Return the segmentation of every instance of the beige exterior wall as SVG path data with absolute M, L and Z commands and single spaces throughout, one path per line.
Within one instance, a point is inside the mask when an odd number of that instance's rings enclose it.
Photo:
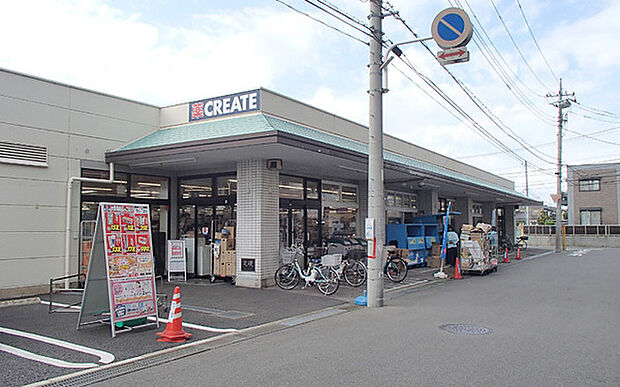
M 601 208 L 601 224 L 620 224 L 620 216 L 619 212 L 620 200 L 619 184 L 620 174 L 620 164 L 603 164 L 600 165 L 569 166 L 568 171 L 569 193 L 568 191 L 569 209 L 569 224 L 581 224 L 580 211 L 583 209 L 590 209 Z M 600 179 L 600 191 L 580 191 L 579 186 L 579 180 L 584 179 Z
M 64 252 L 67 181 L 72 176 L 80 176 L 81 161 L 103 161 L 105 151 L 115 148 L 155 130 L 159 127 L 159 108 L 24 75 L 0 69 L 0 137 L 3 141 L 33 145 L 42 145 L 48 147 L 48 167 L 39 167 L 0 163 L 0 247 L 0 298 L 30 294 L 49 282 L 50 278 L 64 275 Z M 72 222 L 71 273 L 77 272 L 79 216 L 75 215 Z M 79 214 L 79 184 L 74 184 L 72 210 L 74 214 Z

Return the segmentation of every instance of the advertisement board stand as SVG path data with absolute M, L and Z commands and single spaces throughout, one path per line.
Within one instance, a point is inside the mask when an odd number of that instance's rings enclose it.
M 106 322 L 108 315 L 112 336 L 127 330 L 116 331 L 120 327 L 125 327 L 151 325 L 146 323 L 148 317 L 154 317 L 156 326 L 160 326 L 158 320 L 154 271 L 154 261 L 152 251 L 150 212 L 148 205 L 140 204 L 100 203 L 99 206 L 91 254 L 77 327 L 96 322 Z M 106 318 L 93 321 L 84 321 L 89 317 L 97 316 Z
M 185 240 L 168 240 L 167 252 L 168 260 L 168 271 L 167 269 L 168 282 L 170 282 L 171 274 L 174 273 L 183 273 L 183 279 L 186 283 L 187 280 L 186 259 Z

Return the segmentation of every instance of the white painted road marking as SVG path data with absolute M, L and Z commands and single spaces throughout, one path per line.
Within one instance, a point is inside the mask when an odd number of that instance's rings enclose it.
M 21 337 L 54 345 L 75 351 L 80 352 L 99 357 L 99 363 L 108 364 L 114 361 L 115 357 L 113 354 L 106 352 L 57 339 L 12 329 L 8 328 L 0 327 L 0 333 Z M 0 343 L 0 350 L 20 357 L 63 368 L 88 368 L 97 367 L 98 365 L 94 363 L 73 363 L 37 354 Z
M 580 257 L 589 252 L 589 249 L 583 249 L 570 253 L 569 256 L 576 256 Z
M 239 330 L 232 328 L 219 328 L 204 326 L 196 324 L 184 322 L 182 324 L 183 327 L 204 331 L 219 333 L 225 333 L 236 332 Z M 67 304 L 57 303 L 55 302 L 51 305 L 61 307 L 68 307 L 79 310 L 81 308 L 78 306 L 71 306 Z M 168 320 L 163 318 L 158 318 L 159 322 L 164 323 L 168 323 Z M 42 304 L 49 305 L 49 301 L 40 300 Z M 155 317 L 148 317 L 148 320 L 155 321 Z

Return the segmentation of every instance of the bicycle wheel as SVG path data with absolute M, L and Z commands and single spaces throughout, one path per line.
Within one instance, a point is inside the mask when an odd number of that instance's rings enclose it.
M 290 290 L 296 287 L 300 280 L 299 274 L 295 268 L 294 265 L 289 263 L 281 266 L 277 269 L 274 278 L 276 283 L 279 288 L 286 290 Z
M 527 242 L 525 240 L 521 240 L 519 243 L 519 244 L 521 248 L 521 250 L 526 250 L 527 248 Z
M 318 278 L 315 282 L 319 291 L 325 295 L 329 295 L 333 294 L 338 290 L 339 286 L 339 280 L 338 273 L 331 267 L 324 267 L 316 269 L 320 271 L 319 272 Z
M 353 261 L 345 267 L 344 272 L 344 279 L 350 286 L 354 287 L 358 287 L 365 283 L 366 279 L 367 271 L 366 266 L 362 262 L 358 261 Z
M 407 274 L 407 264 L 403 259 L 399 258 L 391 258 L 388 262 L 386 269 L 386 273 L 389 279 L 396 283 L 402 282 L 406 278 Z

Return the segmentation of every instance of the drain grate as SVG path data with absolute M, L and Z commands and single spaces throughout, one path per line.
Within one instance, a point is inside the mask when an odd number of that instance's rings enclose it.
M 463 335 L 482 335 L 491 334 L 492 330 L 488 327 L 478 326 L 470 324 L 446 324 L 438 327 L 443 330 L 454 334 Z

